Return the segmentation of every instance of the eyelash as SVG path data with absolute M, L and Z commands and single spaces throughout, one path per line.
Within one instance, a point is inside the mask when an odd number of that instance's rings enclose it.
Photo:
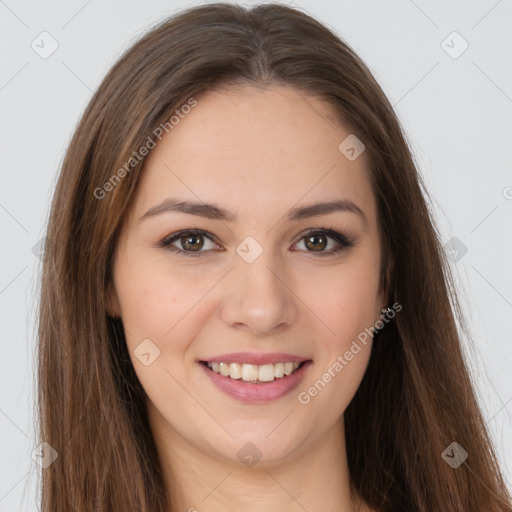
M 354 246 L 355 242 L 346 238 L 344 235 L 330 228 L 317 228 L 308 230 L 305 234 L 303 234 L 297 243 L 310 236 L 319 234 L 324 235 L 333 239 L 338 243 L 338 247 L 326 252 L 323 251 L 315 253 L 314 251 L 305 251 L 316 256 L 322 257 L 333 256 Z M 209 238 L 216 243 L 213 235 L 207 231 L 199 229 L 185 229 L 177 232 L 167 237 L 160 242 L 159 246 L 175 253 L 180 256 L 186 256 L 197 257 L 204 253 L 210 251 L 188 251 L 180 249 L 172 245 L 174 241 L 178 240 L 186 235 L 203 236 Z

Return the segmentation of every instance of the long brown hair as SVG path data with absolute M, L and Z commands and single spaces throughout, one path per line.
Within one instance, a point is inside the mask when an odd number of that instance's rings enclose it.
M 120 229 L 140 177 L 145 159 L 132 157 L 143 146 L 157 141 L 155 128 L 169 125 L 171 114 L 204 91 L 238 85 L 284 85 L 329 102 L 339 121 L 366 144 L 372 187 L 377 200 L 382 247 L 381 286 L 391 300 L 401 303 L 404 311 L 377 333 L 366 375 L 345 413 L 347 453 L 352 486 L 370 506 L 381 512 L 395 511 L 511 512 L 512 506 L 475 394 L 461 347 L 461 326 L 465 329 L 449 269 L 432 216 L 429 200 L 394 111 L 370 71 L 347 44 L 321 24 L 300 11 L 273 3 L 250 8 L 220 3 L 191 8 L 163 21 L 132 46 L 110 70 L 84 112 L 65 156 L 51 208 L 43 268 L 39 317 L 38 404 L 40 442 L 47 442 L 58 454 L 58 459 L 42 472 L 42 512 L 127 511 L 164 512 L 172 501 L 173 491 L 165 488 L 161 466 L 146 416 L 145 395 L 131 364 L 121 321 L 106 314 L 112 257 Z M 441 454 L 455 441 L 469 454 L 466 460 L 455 470 Z

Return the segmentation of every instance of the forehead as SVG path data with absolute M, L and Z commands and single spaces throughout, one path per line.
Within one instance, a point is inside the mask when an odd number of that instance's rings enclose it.
M 371 221 L 375 215 L 375 204 L 370 184 L 365 153 L 352 162 L 339 149 L 339 144 L 351 134 L 350 129 L 338 122 L 333 108 L 325 102 L 289 87 L 276 86 L 260 89 L 247 86 L 218 91 L 211 91 L 197 97 L 197 105 L 186 114 L 182 114 L 177 124 L 148 155 L 138 189 L 135 205 L 137 213 L 170 196 L 216 203 L 237 212 L 240 221 L 270 212 L 274 220 L 279 207 L 286 211 L 294 205 L 322 200 L 348 199 L 359 205 Z

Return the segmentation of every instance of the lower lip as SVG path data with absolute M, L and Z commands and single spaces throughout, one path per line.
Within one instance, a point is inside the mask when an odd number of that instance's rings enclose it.
M 228 395 L 240 401 L 248 403 L 262 403 L 271 402 L 283 397 L 289 393 L 300 384 L 304 377 L 307 370 L 312 362 L 311 360 L 305 362 L 302 366 L 290 375 L 282 377 L 266 383 L 255 383 L 243 381 L 242 379 L 233 379 L 222 375 L 215 372 L 203 363 L 199 363 L 213 383 L 222 391 Z

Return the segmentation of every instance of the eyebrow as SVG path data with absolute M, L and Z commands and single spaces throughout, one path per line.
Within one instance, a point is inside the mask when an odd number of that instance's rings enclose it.
M 139 218 L 139 222 L 151 217 L 164 213 L 171 212 L 190 214 L 215 220 L 219 220 L 232 222 L 237 220 L 238 214 L 211 203 L 197 202 L 186 200 L 180 200 L 173 198 L 168 198 L 155 206 L 149 209 L 143 216 Z M 304 206 L 294 208 L 289 211 L 286 216 L 288 221 L 297 221 L 306 218 L 330 214 L 336 212 L 349 212 L 359 215 L 367 227 L 368 222 L 363 210 L 350 200 L 342 199 L 337 199 L 323 202 L 319 202 Z

